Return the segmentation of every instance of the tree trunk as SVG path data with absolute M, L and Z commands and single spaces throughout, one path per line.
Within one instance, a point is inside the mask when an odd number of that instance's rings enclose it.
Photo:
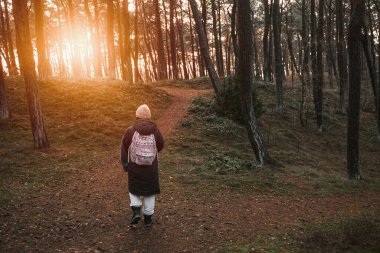
M 341 113 L 346 113 L 345 102 L 345 93 L 347 85 L 348 76 L 347 75 L 346 47 L 344 35 L 344 31 L 343 0 L 336 0 L 336 36 L 337 52 L 338 74 L 339 96 L 339 108 L 338 108 Z
M 18 75 L 18 71 L 16 62 L 12 38 L 12 32 L 10 27 L 10 23 L 8 7 L 8 0 L 4 0 L 5 12 L 5 19 L 7 31 L 8 48 L 9 52 L 10 60 L 10 75 Z
M 102 63 L 101 55 L 100 32 L 100 27 L 99 20 L 100 22 L 99 11 L 98 0 L 93 0 L 94 8 L 94 24 L 95 28 L 93 45 L 94 51 L 94 59 L 95 63 L 94 64 L 95 68 L 94 69 L 96 78 L 97 77 L 101 77 L 103 76 Z
M 252 100 L 252 88 L 253 84 L 252 65 L 252 24 L 250 2 L 249 0 L 239 0 L 237 3 L 238 12 L 237 29 L 239 45 L 239 58 L 238 75 L 240 84 L 241 100 L 241 104 L 244 120 L 247 130 L 249 139 L 258 162 L 263 165 L 268 161 L 269 157 L 265 146 L 262 139 L 256 118 Z
M 301 98 L 299 114 L 300 122 L 302 126 L 306 126 L 306 120 L 304 117 L 305 98 L 306 94 L 306 89 L 310 82 L 309 59 L 310 50 L 309 49 L 309 44 L 308 42 L 309 38 L 307 30 L 307 15 L 306 17 L 307 12 L 306 1 L 302 0 L 302 26 L 301 35 L 302 39 L 303 57 L 303 61 L 301 71 L 302 80 L 301 93 Z
M 1 28 L 1 38 L 2 44 L 4 48 L 3 56 L 7 66 L 8 71 L 10 72 L 11 68 L 12 68 L 11 65 L 9 53 L 8 42 L 6 35 L 6 27 L 4 15 L 3 8 L 0 4 L 0 10 Z
M 321 132 L 323 130 L 322 125 L 323 99 L 323 85 L 324 81 L 323 74 L 323 31 L 324 21 L 323 23 L 324 15 L 324 0 L 319 0 L 318 20 L 317 35 L 316 61 L 316 65 L 315 82 L 313 85 L 314 92 L 314 99 L 317 122 L 317 126 Z
M 106 30 L 107 36 L 107 46 L 108 66 L 107 73 L 110 78 L 115 79 L 116 75 L 115 70 L 115 56 L 114 35 L 114 5 L 113 0 L 107 0 L 107 20 L 106 24 L 107 28 Z
M 189 19 L 189 23 L 190 41 L 191 45 L 192 59 L 192 69 L 191 67 L 193 78 L 195 78 L 197 77 L 196 70 L 196 61 L 195 56 L 194 39 L 193 30 L 192 19 L 190 5 L 189 1 L 188 3 L 188 7 Z
M 152 46 L 151 41 L 147 34 L 148 34 L 147 29 L 146 19 L 143 19 L 144 36 L 144 40 L 149 56 L 153 73 L 154 79 L 157 80 L 158 78 L 156 67 L 157 65 L 156 59 L 154 57 L 152 50 Z M 142 3 L 142 6 L 143 16 L 146 17 L 145 5 L 143 1 Z
M 44 148 L 49 146 L 49 144 L 44 125 L 42 113 L 39 99 L 37 83 L 36 79 L 35 66 L 33 55 L 33 50 L 30 36 L 29 25 L 29 11 L 26 0 L 13 0 L 13 11 L 15 23 L 17 47 L 22 74 L 23 74 L 25 83 L 27 100 L 34 142 L 34 148 Z
M 347 168 L 349 179 L 361 179 L 360 167 L 359 138 L 360 101 L 361 72 L 362 70 L 361 62 L 360 43 L 361 30 L 364 24 L 365 6 L 364 0 L 352 0 L 352 11 L 348 28 L 347 38 L 348 44 L 349 68 L 349 97 L 347 131 Z
M 78 31 L 78 27 L 76 23 L 74 12 L 73 0 L 68 0 L 67 5 L 69 13 L 69 27 L 70 33 L 72 36 L 71 40 L 72 56 L 72 62 L 73 76 L 76 77 L 82 76 L 82 72 L 83 72 L 81 69 L 82 67 L 80 55 L 81 54 L 78 46 L 79 46 L 77 41 L 73 38 L 77 38 Z
M 380 142 L 380 42 L 378 42 L 378 76 L 377 81 L 378 79 L 377 88 L 377 126 L 377 137 Z M 378 30 L 380 33 L 380 18 L 378 18 Z M 377 5 L 378 11 L 378 17 L 380 17 L 380 4 L 378 7 Z M 380 38 L 380 36 L 377 37 Z
M 216 63 L 219 77 L 223 77 L 224 74 L 222 62 L 223 62 L 222 55 L 220 55 L 220 47 L 221 47 L 219 38 L 218 33 L 217 23 L 216 6 L 215 0 L 211 0 L 212 11 L 213 29 L 213 33 L 215 48 Z
M 270 68 L 271 60 L 269 57 L 270 53 L 269 44 L 269 34 L 271 17 L 270 14 L 268 0 L 264 0 L 263 2 L 264 8 L 264 15 L 265 15 L 264 20 L 264 24 L 263 43 L 264 68 L 264 81 L 268 82 L 269 81 L 271 80 L 270 75 L 271 77 Z
M 218 98 L 218 95 L 221 90 L 221 85 L 218 79 L 218 77 L 213 64 L 210 57 L 206 34 L 203 27 L 201 16 L 198 9 L 197 4 L 195 0 L 189 0 L 190 2 L 191 7 L 194 19 L 196 25 L 196 29 L 198 34 L 199 43 L 201 52 L 212 83 L 216 95 Z
M 126 79 L 129 83 L 133 83 L 133 75 L 131 57 L 131 46 L 130 33 L 131 35 L 130 28 L 130 16 L 129 9 L 128 0 L 123 0 L 123 14 L 124 20 L 123 18 L 124 26 L 124 45 L 125 61 L 126 75 Z
M 125 57 L 124 40 L 125 36 L 124 35 L 123 23 L 122 19 L 123 11 L 122 2 L 121 4 L 118 0 L 116 3 L 116 15 L 118 31 L 118 46 L 120 58 L 120 68 L 122 81 L 127 79 L 125 64 Z M 116 69 L 118 69 L 117 66 Z
M 134 63 L 134 72 L 135 82 L 141 81 L 142 79 L 139 72 L 139 66 L 138 62 L 139 54 L 139 31 L 138 26 L 139 10 L 138 12 L 139 5 L 139 1 L 137 0 L 135 0 L 135 9 L 134 28 L 134 51 L 134 55 L 133 59 Z
M 38 55 L 38 76 L 40 80 L 44 80 L 45 79 L 51 74 L 50 68 L 50 64 L 46 56 L 45 44 L 44 29 L 44 4 L 43 0 L 34 0 L 35 18 L 36 40 L 37 49 Z
M 170 48 L 171 64 L 173 76 L 173 79 L 178 79 L 178 73 L 177 64 L 176 53 L 177 51 L 175 37 L 176 37 L 175 33 L 174 20 L 174 10 L 176 1 L 174 0 L 170 0 L 169 13 L 170 16 L 169 21 L 169 25 L 170 33 L 169 31 L 170 43 Z
M 333 27 L 333 15 L 332 0 L 328 0 L 328 6 L 327 27 L 326 39 L 327 49 L 326 58 L 328 65 L 328 70 L 329 78 L 330 88 L 333 88 L 333 73 L 336 79 L 337 77 L 336 65 L 335 60 L 334 53 L 335 49 L 334 48 L 332 31 Z
M 239 53 L 239 49 L 237 40 L 236 27 L 236 14 L 237 4 L 237 0 L 234 0 L 232 8 L 230 17 L 231 19 L 231 38 L 234 52 L 235 58 L 235 63 L 234 61 L 235 67 L 235 71 L 238 67 L 239 63 L 239 56 L 238 58 Z
M 4 72 L 1 60 L 1 56 L 0 58 L 0 119 L 3 120 L 9 119 L 10 115 L 8 105 L 5 88 Z
M 281 42 L 281 24 L 280 9 L 279 0 L 274 0 L 273 11 L 273 17 L 272 15 L 273 23 L 273 34 L 274 42 L 275 64 L 276 86 L 276 111 L 278 112 L 282 112 L 283 110 L 283 77 L 284 75 L 283 70 Z
M 189 78 L 189 76 L 186 64 L 186 52 L 185 47 L 183 27 L 184 27 L 183 22 L 183 18 L 182 9 L 180 9 L 180 23 L 177 17 L 177 20 L 176 18 L 179 40 L 180 38 L 181 56 L 183 68 L 184 78 L 186 80 L 190 79 Z M 179 1 L 180 6 L 182 6 L 182 1 L 180 0 Z
M 378 104 L 379 106 L 378 97 L 378 84 L 375 64 L 371 55 L 368 34 L 365 28 L 364 30 L 364 34 L 362 35 L 361 42 L 364 53 L 364 55 L 366 59 L 368 69 L 371 81 L 374 97 L 376 113 L 377 125 L 377 133 L 379 133 L 380 132 L 379 128 L 380 124 L 379 118 L 380 120 L 380 114 Z
M 159 80 L 163 80 L 167 79 L 166 56 L 165 58 L 165 55 L 163 42 L 163 38 L 161 26 L 160 11 L 158 0 L 153 0 L 154 7 L 155 11 L 155 21 L 157 36 L 157 47 L 158 67 L 158 76 Z

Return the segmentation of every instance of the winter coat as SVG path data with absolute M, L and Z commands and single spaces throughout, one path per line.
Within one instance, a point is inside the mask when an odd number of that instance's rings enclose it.
M 129 192 L 135 195 L 140 196 L 149 196 L 161 193 L 160 192 L 159 178 L 158 165 L 158 161 L 157 156 L 152 165 L 145 166 L 134 163 L 129 159 L 128 168 L 128 188 Z M 122 139 L 121 144 L 121 161 L 124 165 L 128 160 L 128 150 L 131 144 L 133 136 L 135 131 L 142 135 L 147 135 L 154 134 L 158 153 L 163 149 L 164 145 L 163 137 L 161 133 L 155 123 L 150 120 L 137 119 L 133 126 L 128 127 Z

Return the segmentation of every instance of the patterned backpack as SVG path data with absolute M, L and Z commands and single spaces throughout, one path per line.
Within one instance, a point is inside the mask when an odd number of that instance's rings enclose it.
M 152 165 L 155 159 L 157 154 L 157 150 L 155 138 L 154 134 L 146 135 L 142 135 L 135 131 L 132 140 L 129 151 L 130 155 L 131 161 L 139 165 Z

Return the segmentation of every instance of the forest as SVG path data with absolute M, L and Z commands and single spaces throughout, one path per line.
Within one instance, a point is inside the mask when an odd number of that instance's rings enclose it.
M 0 0 L 0 252 L 321 252 L 377 252 L 380 246 L 380 2 L 375 0 L 32 0 Z M 154 121 L 165 139 L 165 147 L 158 158 L 161 194 L 156 196 L 156 209 L 151 229 L 129 225 L 130 210 L 128 193 L 129 173 L 124 172 L 120 163 L 120 141 L 127 127 L 134 124 L 136 109 L 142 104 L 149 104 Z

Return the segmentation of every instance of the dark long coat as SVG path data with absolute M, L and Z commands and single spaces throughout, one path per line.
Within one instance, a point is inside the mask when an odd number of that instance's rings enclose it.
M 141 166 L 129 161 L 128 168 L 128 188 L 129 192 L 135 195 L 140 196 L 149 196 L 161 193 L 160 192 L 159 176 L 158 167 L 158 159 L 156 155 L 156 158 L 152 165 L 146 166 Z M 137 119 L 134 125 L 127 128 L 121 142 L 121 161 L 124 165 L 128 160 L 128 150 L 131 144 L 133 136 L 135 131 L 142 135 L 147 135 L 154 134 L 156 142 L 157 150 L 159 152 L 163 149 L 164 145 L 164 140 L 162 135 L 160 131 L 154 122 L 150 120 Z

